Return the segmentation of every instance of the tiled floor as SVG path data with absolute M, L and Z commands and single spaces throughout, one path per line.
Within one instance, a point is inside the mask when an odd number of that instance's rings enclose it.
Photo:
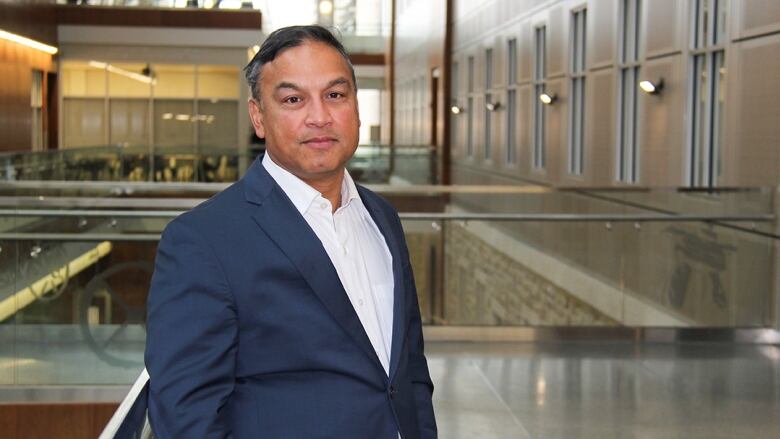
M 430 342 L 427 346 L 430 369 L 436 386 L 434 401 L 441 439 L 612 438 L 780 438 L 780 346 L 715 343 L 549 342 L 525 343 L 488 343 Z M 0 348 L 0 374 L 5 378 L 0 386 L 0 401 L 97 399 L 102 400 L 119 399 L 128 387 L 105 386 L 111 382 L 129 384 L 140 371 L 140 365 L 111 359 L 140 359 L 143 334 L 130 328 L 120 339 L 125 348 L 101 359 L 88 346 L 71 341 L 78 338 L 77 328 L 50 327 L 31 332 L 19 329 L 3 335 L 4 342 Z M 76 385 L 91 382 L 98 385 Z
M 725 344 L 638 344 L 627 342 L 579 342 L 571 343 L 475 344 L 453 343 L 429 344 L 430 368 L 436 385 L 435 406 L 442 438 L 774 438 L 780 437 L 780 347 Z

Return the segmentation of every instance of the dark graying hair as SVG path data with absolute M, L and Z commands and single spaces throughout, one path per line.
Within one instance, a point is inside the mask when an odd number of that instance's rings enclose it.
M 269 35 L 253 58 L 244 69 L 245 77 L 255 99 L 260 99 L 260 79 L 263 65 L 272 61 L 282 52 L 287 49 L 299 46 L 308 41 L 319 42 L 326 44 L 337 50 L 347 63 L 352 77 L 353 87 L 357 87 L 353 65 L 346 50 L 339 40 L 327 28 L 317 25 L 306 25 L 302 26 L 291 26 L 278 29 Z

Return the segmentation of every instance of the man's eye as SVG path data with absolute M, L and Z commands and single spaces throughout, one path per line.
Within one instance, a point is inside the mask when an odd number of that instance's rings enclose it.
M 338 92 L 330 92 L 329 94 L 328 92 L 328 97 L 332 99 L 336 99 L 341 98 L 345 96 L 344 93 Z
M 283 102 L 293 104 L 298 103 L 302 100 L 298 97 L 296 96 L 292 96 L 284 99 Z

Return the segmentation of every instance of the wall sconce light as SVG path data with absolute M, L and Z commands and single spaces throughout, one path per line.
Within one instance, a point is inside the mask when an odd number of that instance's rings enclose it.
M 455 115 L 458 115 L 462 113 L 463 111 L 463 109 L 457 105 L 453 105 L 451 108 L 451 113 Z
M 550 105 L 554 103 L 557 99 L 557 95 L 555 94 L 541 93 L 539 96 L 540 101 L 544 104 L 546 105 Z
M 664 82 L 663 78 L 659 78 L 658 82 L 654 82 L 647 80 L 643 80 L 639 82 L 639 86 L 645 93 L 652 94 L 659 94 L 663 88 Z
M 486 109 L 492 112 L 497 111 L 500 107 L 501 106 L 500 102 L 489 102 L 485 104 Z

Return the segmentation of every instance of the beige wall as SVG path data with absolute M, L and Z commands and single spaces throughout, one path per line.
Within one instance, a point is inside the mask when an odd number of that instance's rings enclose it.
M 468 168 L 470 172 L 504 176 L 511 179 L 561 186 L 581 185 L 592 186 L 617 185 L 615 177 L 618 25 L 619 0 L 561 0 L 535 1 L 501 0 L 455 0 L 454 4 L 453 59 L 459 65 L 458 82 L 453 98 L 464 110 L 469 96 L 466 89 L 468 56 L 475 56 L 474 108 L 453 117 L 452 168 Z M 772 0 L 732 0 L 728 10 L 728 40 L 725 46 L 726 59 L 724 121 L 721 133 L 723 169 L 720 184 L 724 186 L 772 186 L 780 184 L 780 123 L 780 29 L 780 2 Z M 639 186 L 676 187 L 687 185 L 689 119 L 691 2 L 678 0 L 642 1 L 640 28 L 640 79 L 664 79 L 665 88 L 660 95 L 638 94 L 638 112 Z M 585 114 L 585 159 L 583 176 L 571 176 L 567 171 L 569 108 L 569 80 L 568 71 L 570 15 L 572 10 L 587 6 L 587 68 Z M 508 166 L 504 159 L 507 148 L 505 110 L 496 112 L 492 124 L 491 160 L 483 160 L 484 57 L 486 48 L 493 48 L 494 76 L 491 94 L 500 101 L 506 100 L 507 40 L 518 39 L 518 59 L 517 166 Z M 532 127 L 532 104 L 533 28 L 542 24 L 547 25 L 547 89 L 559 95 L 556 104 L 547 108 L 547 166 L 543 172 L 531 169 Z M 466 129 L 470 110 L 476 111 L 474 120 L 475 158 L 466 159 Z M 404 129 L 405 136 L 414 136 L 416 125 Z M 421 31 L 413 47 L 426 47 L 419 39 L 426 36 Z M 403 120 L 405 109 L 401 108 L 396 120 Z
M 444 64 L 444 49 L 446 0 L 407 0 L 396 2 L 395 84 L 393 89 L 396 94 L 395 107 L 395 144 L 430 144 L 433 126 L 431 109 L 432 89 L 432 70 L 438 67 L 442 73 L 438 83 L 438 119 L 436 123 L 438 134 L 437 146 L 441 146 L 445 113 L 445 104 L 443 100 L 444 75 L 448 68 Z

